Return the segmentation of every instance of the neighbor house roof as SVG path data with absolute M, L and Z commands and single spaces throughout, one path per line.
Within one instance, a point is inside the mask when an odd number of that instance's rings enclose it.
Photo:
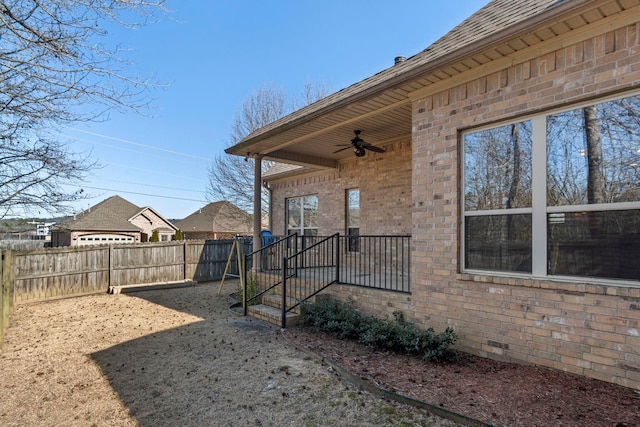
M 533 52 L 537 44 L 577 31 L 586 26 L 626 11 L 633 13 L 634 2 L 625 3 L 613 0 L 493 0 L 421 52 L 382 71 L 261 128 L 226 150 L 230 155 L 259 155 L 277 161 L 323 168 L 336 168 L 338 161 L 351 155 L 349 151 L 336 153 L 336 143 L 346 142 L 352 137 L 354 129 L 363 129 L 363 139 L 374 144 L 383 145 L 411 135 L 411 97 L 423 89 L 428 89 L 453 78 L 463 81 L 466 76 L 485 72 L 494 63 L 521 61 L 520 52 Z
M 126 200 L 119 196 L 112 196 L 80 213 L 66 219 L 55 228 L 59 229 L 95 231 L 139 231 L 139 229 L 128 220 L 141 210 L 139 207 Z
M 161 218 L 170 226 L 173 225 L 161 216 L 150 207 L 141 208 L 121 197 L 116 195 L 108 198 L 80 213 L 67 218 L 55 227 L 56 229 L 74 231 L 140 231 L 140 228 L 129 222 L 136 216 L 148 210 L 153 211 L 157 216 Z
M 178 228 L 184 232 L 220 232 L 243 233 L 250 233 L 252 228 L 252 217 L 247 213 L 228 201 L 211 202 L 182 220 L 175 223 Z

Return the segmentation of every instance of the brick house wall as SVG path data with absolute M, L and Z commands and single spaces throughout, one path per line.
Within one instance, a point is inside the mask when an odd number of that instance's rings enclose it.
M 411 233 L 411 219 L 410 215 L 412 199 L 411 194 L 411 145 L 409 141 L 393 143 L 385 147 L 386 151 L 383 155 L 368 154 L 364 157 L 341 164 L 336 171 L 322 172 L 291 180 L 276 181 L 270 182 L 272 190 L 271 223 L 273 235 L 285 235 L 285 205 L 288 198 L 314 195 L 318 195 L 318 229 L 320 235 L 327 236 L 338 232 L 345 235 L 346 227 L 346 190 L 360 188 L 360 235 L 407 235 Z
M 158 230 L 159 237 L 160 241 L 171 241 L 175 232 L 166 221 L 149 209 L 146 209 L 134 217 L 130 222 L 134 225 L 139 228 L 147 235 L 147 239 L 150 239 L 154 230 Z M 163 236 L 166 238 L 163 240 Z
M 640 389 L 640 288 L 606 285 L 462 274 L 458 263 L 460 243 L 461 130 L 563 106 L 637 88 L 640 82 L 640 24 L 634 24 L 530 58 L 507 68 L 428 95 L 413 98 L 413 160 L 412 303 L 410 319 L 440 329 L 453 325 L 460 336 L 460 344 L 465 350 L 478 355 L 537 364 Z
M 530 279 L 487 274 L 463 274 L 460 267 L 461 181 L 461 131 L 574 104 L 640 89 L 640 24 L 624 24 L 595 37 L 583 33 L 522 53 L 502 68 L 488 69 L 485 75 L 465 75 L 450 83 L 435 84 L 412 95 L 413 111 L 412 140 L 387 147 L 388 152 L 382 155 L 371 155 L 342 164 L 338 170 L 272 182 L 272 225 L 274 234 L 285 234 L 285 198 L 317 194 L 319 202 L 319 234 L 345 233 L 345 191 L 350 188 L 361 188 L 361 234 L 412 234 L 411 274 L 411 295 L 347 286 L 331 286 L 328 292 L 352 303 L 366 313 L 389 318 L 394 310 L 401 310 L 407 319 L 425 327 L 434 327 L 438 332 L 452 325 L 458 334 L 460 349 L 485 357 L 536 364 L 640 389 L 640 287 L 619 285 Z

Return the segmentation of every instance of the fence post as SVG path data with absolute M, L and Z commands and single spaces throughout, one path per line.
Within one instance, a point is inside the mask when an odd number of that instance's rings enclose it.
M 108 288 L 109 290 L 112 285 L 113 263 L 113 256 L 112 252 L 113 248 L 113 245 L 109 245 L 108 248 L 108 277 L 107 279 Z
M 188 249 L 188 245 L 187 240 L 183 240 L 182 242 L 183 246 L 184 270 L 183 278 L 185 281 L 188 280 L 188 264 L 189 266 L 188 259 L 188 253 L 189 255 Z
M 287 288 L 287 279 L 288 261 L 287 256 L 283 257 L 282 270 L 282 301 L 281 324 L 281 328 L 286 330 L 286 314 L 287 310 L 286 306 Z
M 2 284 L 1 291 L 2 289 L 0 308 L 0 347 L 2 346 L 4 337 L 4 329 L 8 324 L 10 315 L 13 308 L 13 302 L 14 292 L 12 288 L 14 284 L 12 271 L 14 267 L 13 256 L 13 250 L 2 251 Z

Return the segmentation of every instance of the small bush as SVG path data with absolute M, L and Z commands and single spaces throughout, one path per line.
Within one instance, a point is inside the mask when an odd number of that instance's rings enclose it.
M 305 304 L 303 311 L 304 322 L 312 326 L 315 330 L 331 333 L 341 338 L 358 338 L 365 327 L 366 319 L 362 318 L 358 312 L 339 301 L 327 299 L 323 299 L 313 304 Z
M 394 320 L 390 321 L 376 318 L 371 316 L 362 316 L 358 311 L 344 303 L 336 300 L 326 299 L 313 304 L 305 304 L 303 312 L 303 319 L 306 324 L 311 326 L 316 330 L 330 333 L 341 338 L 355 339 L 373 348 L 415 355 L 419 356 L 426 360 L 450 360 L 456 357 L 455 351 L 450 348 L 457 338 L 453 328 L 447 328 L 442 334 L 436 334 L 432 328 L 422 329 L 404 319 L 402 313 L 398 311 L 394 312 Z

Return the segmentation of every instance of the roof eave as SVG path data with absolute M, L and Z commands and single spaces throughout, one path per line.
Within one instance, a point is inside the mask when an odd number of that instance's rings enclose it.
M 336 111 L 351 104 L 362 101 L 423 75 L 456 62 L 463 58 L 495 45 L 503 43 L 516 36 L 528 32 L 532 29 L 559 20 L 562 16 L 576 13 L 592 4 L 592 0 L 565 0 L 548 8 L 544 11 L 521 21 L 493 34 L 464 46 L 424 64 L 419 65 L 401 72 L 375 85 L 371 86 L 319 109 L 289 121 L 287 121 L 290 115 L 276 121 L 282 121 L 283 123 L 254 136 L 249 135 L 235 145 L 224 150 L 228 154 L 244 156 L 260 153 L 251 153 L 251 147 L 256 144 L 300 125 Z M 382 71 L 382 73 L 393 72 L 394 66 Z M 423 52 L 405 61 L 408 62 Z M 363 81 L 355 83 L 359 85 Z

